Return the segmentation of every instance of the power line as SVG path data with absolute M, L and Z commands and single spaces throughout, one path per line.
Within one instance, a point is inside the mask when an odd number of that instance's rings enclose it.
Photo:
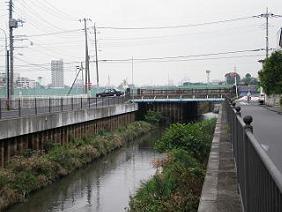
M 42 1 L 42 3 L 44 2 L 44 4 L 50 6 L 48 7 L 52 9 L 52 10 L 57 12 L 57 14 L 64 15 L 66 17 L 70 18 L 70 20 L 75 21 L 79 20 L 78 19 L 69 14 L 64 11 L 59 9 L 53 5 L 49 2 L 47 1 Z M 64 19 L 66 19 L 65 17 Z
M 171 59 L 186 58 L 193 58 L 197 57 L 214 56 L 221 55 L 232 54 L 248 52 L 257 52 L 265 50 L 261 48 L 262 49 L 251 49 L 241 50 L 231 51 L 212 53 L 204 54 L 186 55 L 171 56 L 159 57 L 140 58 L 134 58 L 134 61 L 138 61 L 155 60 Z M 133 58 L 129 58 L 127 59 L 110 59 L 100 60 L 98 61 L 109 62 L 114 62 L 131 61 L 132 59 Z
M 36 12 L 37 10 L 37 8 L 34 8 L 32 4 L 27 3 L 25 0 L 20 0 L 22 1 L 18 1 L 18 2 L 21 6 L 25 8 L 25 11 L 29 11 L 29 13 L 36 16 L 36 18 L 41 20 L 44 24 L 48 25 L 48 26 L 58 30 L 62 30 L 62 28 L 58 27 L 50 22 L 46 19 L 43 17 L 42 17 L 40 13 Z M 33 10 L 31 11 L 30 12 L 30 7 Z
M 175 59 L 156 61 L 142 61 L 141 62 L 158 62 L 162 63 L 173 62 L 179 62 L 196 61 L 201 61 L 212 60 L 229 59 L 239 58 L 252 57 L 260 57 L 264 55 L 260 54 L 258 55 L 246 55 L 234 56 L 218 57 L 199 58 L 187 59 Z M 137 60 L 137 63 L 140 62 L 139 60 L 138 62 Z
M 54 6 L 49 3 L 50 2 L 44 1 L 39 1 L 37 0 L 31 3 L 36 4 L 43 10 L 41 11 L 43 11 L 48 14 L 52 16 L 57 18 L 58 19 L 63 20 L 65 23 L 66 19 L 68 21 L 77 21 L 77 19 L 73 18 L 70 19 L 69 17 L 67 18 L 68 15 L 63 15 L 66 14 L 64 11 L 59 10 Z
M 22 62 L 31 66 L 39 67 L 43 69 L 45 69 L 49 71 L 51 70 L 47 68 L 38 64 L 33 64 L 28 62 L 23 59 L 19 58 L 15 56 L 16 59 Z
M 242 17 L 230 19 L 221 20 L 209 22 L 202 23 L 196 24 L 175 25 L 168 26 L 164 26 L 146 27 L 120 27 L 104 26 L 96 27 L 99 29 L 105 29 L 122 30 L 147 30 L 162 29 L 171 29 L 182 28 L 186 28 L 202 26 L 208 25 L 225 23 L 230 22 L 245 20 L 250 19 L 257 17 L 258 16 L 250 16 L 246 17 Z
M 269 56 L 269 18 L 274 17 L 279 18 L 277 17 L 282 17 L 281 15 L 277 15 L 269 12 L 268 7 L 266 10 L 266 13 L 258 15 L 257 17 L 260 18 L 265 18 L 266 20 L 266 37 L 265 35 L 266 43 L 266 49 L 265 47 L 266 54 L 266 58 L 270 57 Z
M 264 49 L 248 49 L 250 50 L 245 50 L 229 51 L 213 53 L 206 54 L 188 55 L 168 56 L 162 57 L 158 57 L 138 58 L 134 58 L 134 61 L 138 62 L 147 61 L 155 61 L 157 62 L 169 60 L 183 61 L 187 60 L 187 61 L 211 59 L 223 58 L 225 57 L 200 58 L 196 58 L 199 57 L 204 57 L 215 56 L 232 54 L 250 52 L 255 52 L 264 51 Z M 98 61 L 100 62 L 131 62 L 133 58 L 130 58 L 126 59 L 104 59 Z M 29 66 L 33 66 L 44 67 L 46 70 L 47 68 L 43 66 L 50 66 L 50 63 L 46 63 L 40 64 L 30 63 L 22 59 L 17 57 L 17 59 L 29 65 Z M 64 64 L 76 64 L 81 63 L 78 61 L 71 61 L 67 62 L 64 62 Z M 228 58 L 245 57 L 246 55 L 241 55 L 237 56 L 226 57 L 224 58 Z M 93 60 L 92 59 L 91 63 L 95 63 L 97 61 Z M 18 65 L 15 67 L 22 67 L 24 66 Z M 248 57 L 253 56 L 251 55 L 247 55 L 247 58 Z M 261 56 L 259 55 L 253 55 L 255 56 Z
M 67 30 L 54 32 L 46 33 L 37 34 L 27 35 L 18 35 L 18 37 L 39 37 L 48 36 L 62 34 L 71 33 L 76 32 L 83 31 L 83 29 L 74 29 L 72 30 Z

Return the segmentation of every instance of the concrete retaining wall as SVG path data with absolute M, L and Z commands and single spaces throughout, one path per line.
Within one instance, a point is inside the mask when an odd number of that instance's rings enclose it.
M 274 106 L 279 107 L 280 105 L 280 99 L 282 96 L 282 95 L 269 95 L 271 96 L 266 95 L 265 98 L 265 104 L 269 106 Z
M 206 175 L 202 191 L 198 212 L 241 212 L 242 210 L 240 196 L 238 192 L 237 185 L 237 179 L 232 146 L 228 132 L 226 120 L 226 113 L 224 108 L 220 110 L 212 143 Z
M 116 105 L 109 107 L 87 110 L 62 112 L 58 113 L 46 114 L 38 116 L 34 116 L 23 118 L 4 120 L 0 121 L 0 127 L 1 131 L 0 138 L 0 167 L 2 167 L 15 155 L 22 153 L 28 149 L 41 151 L 48 142 L 58 143 L 64 145 L 74 139 L 80 139 L 84 137 L 90 136 L 104 130 L 109 131 L 122 127 L 134 121 L 135 121 L 135 113 L 138 108 L 137 104 L 126 104 L 122 105 Z
M 134 112 L 138 110 L 137 104 L 122 104 L 108 107 L 101 108 L 95 109 L 88 109 L 76 111 L 70 111 L 54 113 L 47 114 L 22 118 L 3 120 L 0 121 L 0 140 L 6 139 L 19 136 L 52 129 L 81 123 L 99 119 L 128 113 Z

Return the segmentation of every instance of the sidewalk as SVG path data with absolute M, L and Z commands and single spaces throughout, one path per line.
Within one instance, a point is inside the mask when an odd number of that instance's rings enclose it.
M 227 127 L 226 113 L 224 110 L 219 113 L 219 116 L 216 127 L 214 137 L 212 144 L 210 156 L 206 175 L 198 210 L 198 212 L 235 212 L 242 211 L 240 197 L 237 190 L 237 182 L 236 173 L 233 155 L 232 145 L 229 138 Z

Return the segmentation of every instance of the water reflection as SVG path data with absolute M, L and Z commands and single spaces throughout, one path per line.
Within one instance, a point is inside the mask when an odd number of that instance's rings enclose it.
M 57 211 L 80 211 L 84 212 L 97 211 L 109 212 L 116 211 L 125 211 L 128 205 L 129 197 L 132 194 L 139 188 L 141 182 L 150 178 L 156 172 L 152 165 L 152 161 L 161 157 L 163 157 L 152 149 L 152 142 L 160 133 L 154 133 L 153 135 L 148 135 L 141 141 L 137 142 L 133 145 L 129 145 L 119 150 L 112 153 L 106 157 L 98 160 L 87 167 L 77 171 L 73 174 L 38 192 L 32 195 L 30 199 L 25 203 L 17 205 L 9 210 L 11 212 L 22 211 L 20 212 Z

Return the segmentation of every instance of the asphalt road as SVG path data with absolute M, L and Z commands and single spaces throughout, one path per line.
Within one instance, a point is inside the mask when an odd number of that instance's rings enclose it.
M 254 129 L 254 134 L 258 141 L 280 171 L 282 174 L 282 115 L 267 109 L 263 106 L 252 104 L 244 103 L 239 103 L 242 109 L 241 108 L 242 117 L 249 115 L 253 116 L 253 121 L 252 125 Z

